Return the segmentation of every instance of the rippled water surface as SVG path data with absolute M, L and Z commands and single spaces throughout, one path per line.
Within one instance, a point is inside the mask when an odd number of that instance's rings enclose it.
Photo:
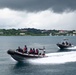
M 74 36 L 69 36 L 63 37 L 65 36 L 0 36 L 0 75 L 42 75 L 40 74 L 47 75 L 76 75 L 76 46 L 68 51 L 60 52 L 60 51 L 56 45 L 57 43 L 62 41 L 63 38 L 68 38 L 71 43 L 72 41 L 72 44 L 76 45 L 76 37 Z M 10 55 L 7 54 L 7 50 L 10 49 L 17 49 L 18 45 L 19 46 L 22 48 L 25 46 L 23 45 L 27 45 L 28 49 L 31 48 L 43 48 L 43 46 L 45 46 L 47 58 L 36 59 L 32 60 L 34 59 L 31 59 L 26 62 L 20 63 L 12 59 Z

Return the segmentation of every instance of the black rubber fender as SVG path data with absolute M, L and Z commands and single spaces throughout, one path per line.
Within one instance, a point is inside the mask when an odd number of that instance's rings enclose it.
M 8 50 L 7 53 L 11 55 L 14 55 L 15 51 L 11 50 Z

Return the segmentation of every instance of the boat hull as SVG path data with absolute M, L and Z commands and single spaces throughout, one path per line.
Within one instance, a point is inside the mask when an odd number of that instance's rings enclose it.
M 18 52 L 19 51 L 8 50 L 7 52 L 10 56 L 11 54 L 11 57 L 17 61 L 23 61 L 29 59 L 33 59 L 46 57 L 44 55 L 40 55 L 30 54 Z
M 65 45 L 59 44 L 56 45 L 61 49 L 66 49 L 74 46 Z

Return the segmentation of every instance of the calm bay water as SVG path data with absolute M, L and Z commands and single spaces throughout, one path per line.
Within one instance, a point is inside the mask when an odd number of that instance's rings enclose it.
M 65 36 L 67 37 L 62 36 L 58 37 L 60 36 L 0 36 L 0 75 L 42 75 L 40 74 L 47 75 L 76 75 L 76 50 L 75 52 L 76 48 L 75 46 L 74 50 L 67 52 L 59 52 L 59 50 L 57 46 L 56 45 L 59 41 L 60 43 L 63 38 L 68 38 L 70 41 L 71 42 L 75 45 L 76 45 L 76 37 L 74 36 Z M 45 58 L 33 60 L 32 59 L 27 62 L 19 63 L 11 59 L 11 57 L 7 54 L 7 50 L 10 49 L 17 49 L 18 45 L 19 46 L 22 48 L 25 46 L 23 45 L 27 45 L 28 49 L 31 48 L 43 48 L 43 46 L 45 46 L 46 52 L 46 54 L 50 57 L 46 58 Z

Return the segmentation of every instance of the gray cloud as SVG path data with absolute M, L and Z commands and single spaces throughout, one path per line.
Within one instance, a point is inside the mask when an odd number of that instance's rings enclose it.
M 45 29 L 59 29 L 72 30 L 76 30 L 76 11 L 69 12 L 57 13 L 54 12 L 49 10 L 41 11 L 37 12 L 33 12 L 21 11 L 17 11 L 6 8 L 2 9 L 0 9 L 0 28 L 6 28 L 4 29 L 13 28 L 18 28 L 16 29 L 21 28 L 30 28 Z
M 74 10 L 76 10 L 76 0 L 0 0 L 0 8 L 7 8 L 5 7 L 10 8 L 16 10 L 21 10 L 34 11 L 39 11 L 49 9 L 53 9 L 53 11 L 57 12 L 61 12 L 67 9 Z

